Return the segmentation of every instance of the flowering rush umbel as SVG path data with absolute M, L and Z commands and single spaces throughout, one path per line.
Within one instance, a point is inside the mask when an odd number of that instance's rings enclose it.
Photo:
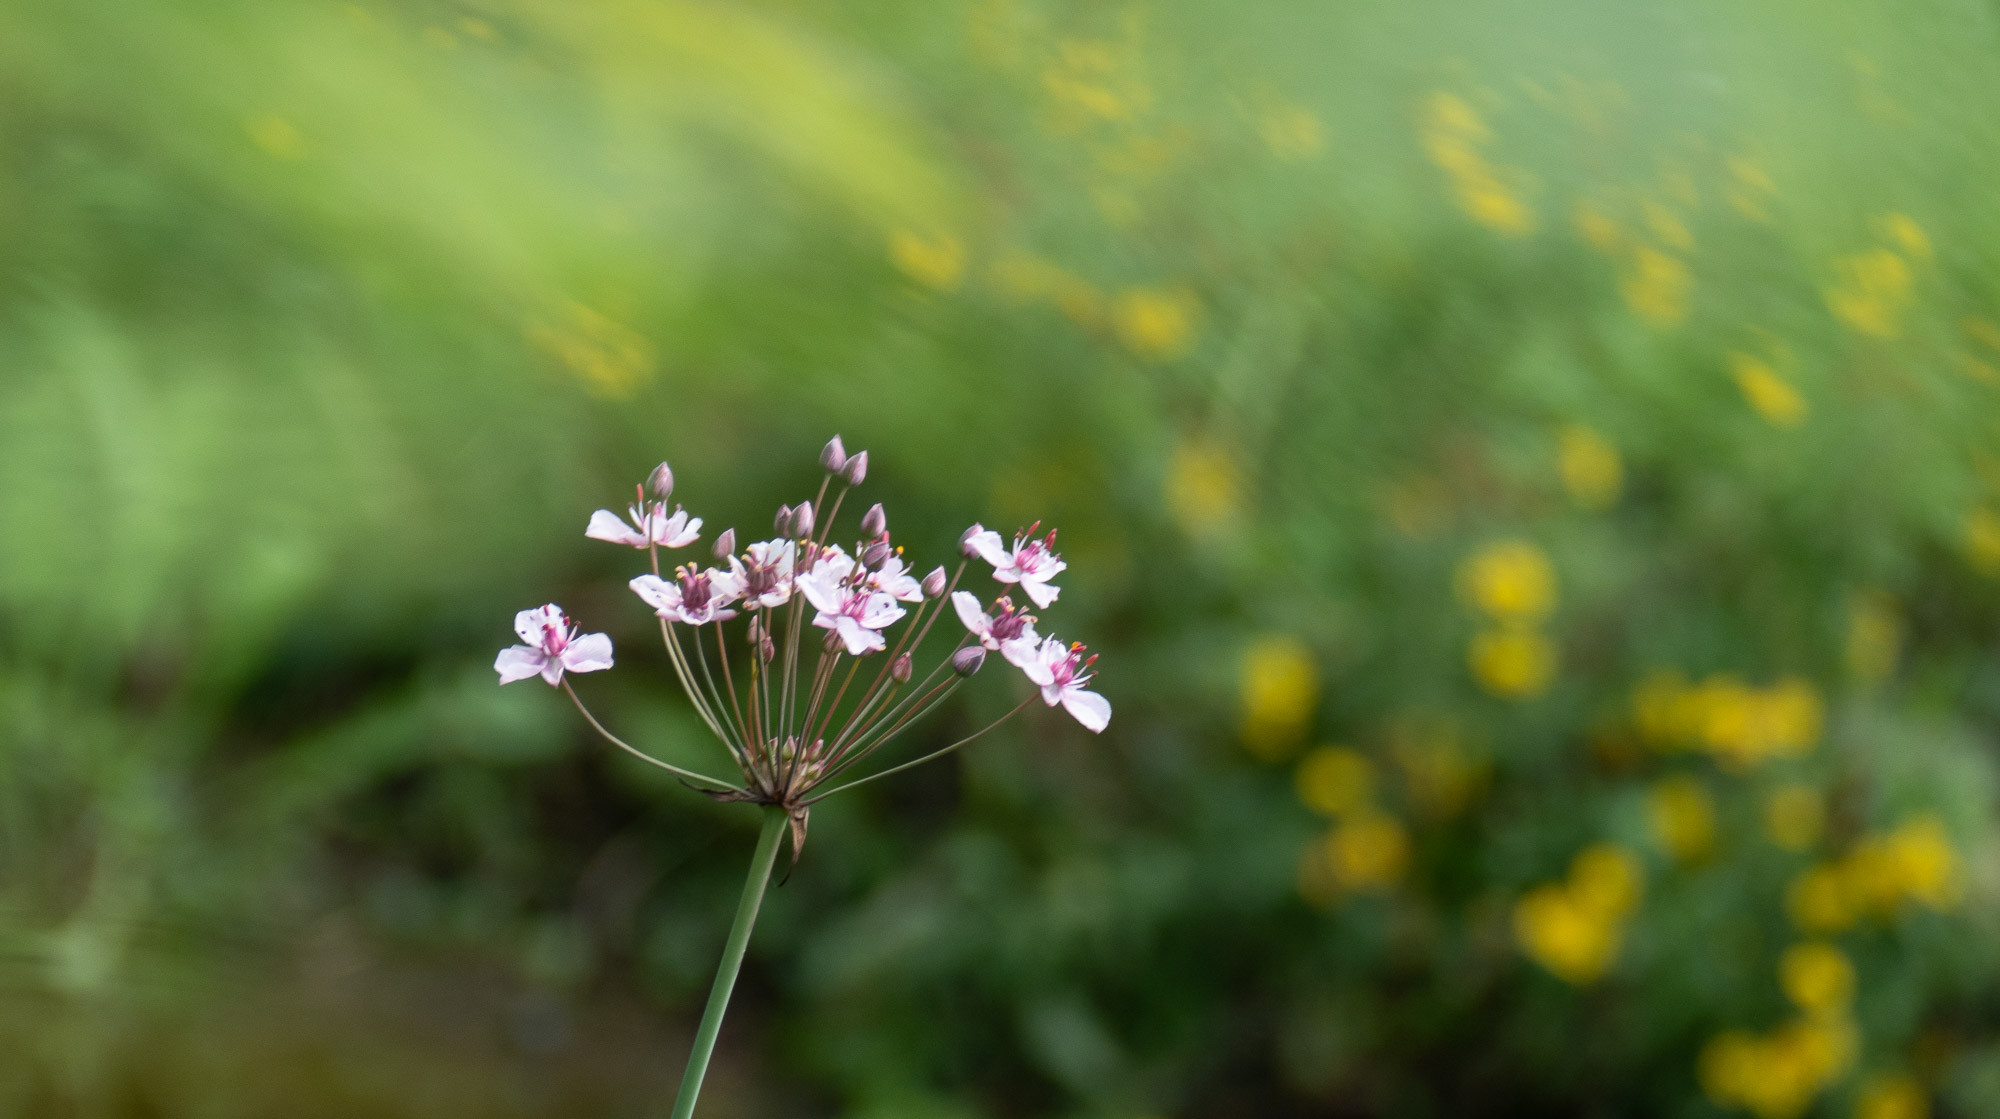
M 537 676 L 564 691 L 593 728 L 615 746 L 674 774 L 718 800 L 762 805 L 766 824 L 673 1116 L 688 1119 L 784 828 L 789 824 L 794 862 L 803 846 L 811 806 L 833 794 L 942 756 L 984 735 L 1038 699 L 1094 732 L 1103 731 L 1112 713 L 1107 699 L 1088 689 L 1097 657 L 1038 630 L 1039 619 L 1012 600 L 1015 589 L 1037 610 L 1051 607 L 1060 593 L 1052 580 L 1064 570 L 1054 531 L 1032 526 L 1008 540 L 976 523 L 961 534 L 955 571 L 939 566 L 921 577 L 892 537 L 882 505 L 868 507 L 849 546 L 833 539 L 844 497 L 866 477 L 867 451 L 848 455 L 837 435 L 821 452 L 822 480 L 813 499 L 777 509 L 772 538 L 738 547 L 733 528 L 715 537 L 708 564 L 698 557 L 666 566 L 661 556 L 698 543 L 702 520 L 669 503 L 675 476 L 664 462 L 638 488 L 624 518 L 609 509 L 593 513 L 585 535 L 643 552 L 649 569 L 629 581 L 632 592 L 656 615 L 667 658 L 697 714 L 734 762 L 736 780 L 714 777 L 656 759 L 614 735 L 588 710 L 566 676 L 612 668 L 611 641 L 602 633 L 582 634 L 554 603 L 517 614 L 514 627 L 524 643 L 502 651 L 494 664 L 502 684 Z M 862 774 L 868 763 L 981 669 L 990 653 L 1021 672 L 1031 686 L 1025 698 L 998 720 L 938 750 Z M 919 674 L 917 657 L 947 605 L 957 624 L 946 626 L 949 645 Z M 991 602 L 958 585 L 976 561 L 1002 590 Z

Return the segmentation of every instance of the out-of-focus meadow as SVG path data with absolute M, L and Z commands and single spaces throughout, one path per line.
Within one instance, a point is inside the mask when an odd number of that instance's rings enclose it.
M 553 599 L 620 643 L 620 668 L 586 685 L 611 723 L 670 757 L 708 756 L 627 591 L 632 554 L 582 539 L 583 522 L 666 456 L 694 513 L 751 534 L 818 482 L 812 456 L 833 431 L 873 457 L 870 483 L 924 570 L 969 522 L 1059 525 L 1068 561 L 1059 631 L 1096 647 L 1117 718 L 1101 739 L 1042 709 L 955 759 L 823 807 L 804 861 L 768 902 L 704 1105 L 712 1116 L 1926 1116 L 2000 1115 L 2000 891 L 1993 756 L 2000 727 L 2000 91 L 1990 4 L 1060 3 L 1037 0 L 728 5 L 669 0 L 134 4 L 99 0 L 10 0 L 0 30 L 0 1113 L 84 1119 L 664 1115 L 749 852 L 754 820 L 615 756 L 539 683 L 499 689 L 489 666 L 515 610 Z M 1011 705 L 1018 682 L 988 672 L 927 740 Z

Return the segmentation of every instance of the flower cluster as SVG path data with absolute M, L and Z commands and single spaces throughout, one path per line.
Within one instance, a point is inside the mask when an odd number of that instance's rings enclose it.
M 667 655 L 704 724 L 724 743 L 742 776 L 740 785 L 681 769 L 646 755 L 610 734 L 583 705 L 563 674 L 611 668 L 611 643 L 603 633 L 580 636 L 555 604 L 520 613 L 515 625 L 524 643 L 503 651 L 495 663 L 502 684 L 538 675 L 566 691 L 595 728 L 614 744 L 702 786 L 713 797 L 782 806 L 792 818 L 794 850 L 803 842 L 808 808 L 828 794 L 948 752 L 990 730 L 997 722 L 926 757 L 824 789 L 940 703 L 993 652 L 1020 671 L 1035 690 L 1001 721 L 1038 698 L 1063 709 L 1091 732 L 1102 732 L 1111 717 L 1110 702 L 1088 688 L 1096 660 L 1084 647 L 1038 632 L 1039 618 L 1016 605 L 1008 591 L 1017 590 L 1037 610 L 1059 598 L 1054 579 L 1066 569 L 1053 530 L 1041 534 L 1039 522 L 1009 540 L 976 523 L 962 534 L 957 572 L 939 566 L 920 578 L 893 539 L 880 503 L 866 510 L 851 548 L 831 541 L 831 527 L 848 492 L 866 477 L 867 451 L 848 454 L 837 436 L 820 454 L 824 476 L 816 497 L 776 512 L 772 538 L 738 549 L 734 528 L 714 540 L 712 566 L 690 561 L 664 570 L 659 554 L 697 543 L 703 521 L 668 503 L 675 477 L 664 462 L 638 488 L 625 517 L 604 508 L 592 514 L 585 536 L 646 552 L 652 569 L 630 580 L 631 591 L 656 614 Z M 965 632 L 927 674 L 918 679 L 913 660 L 948 599 Z M 1003 591 L 991 604 L 957 585 L 973 560 L 984 562 Z M 856 674 L 873 657 L 873 681 L 856 689 Z M 745 620 L 734 646 L 723 623 Z

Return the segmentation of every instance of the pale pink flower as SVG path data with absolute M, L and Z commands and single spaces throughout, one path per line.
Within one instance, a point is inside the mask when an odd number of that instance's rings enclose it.
M 772 608 L 785 605 L 793 592 L 798 543 L 788 538 L 749 544 L 742 559 L 732 556 L 730 560 L 731 571 L 738 578 L 747 609 Z
M 559 606 L 550 603 L 542 607 L 520 611 L 515 618 L 515 630 L 524 643 L 501 650 L 494 665 L 502 685 L 540 674 L 552 686 L 559 684 L 565 671 L 588 672 L 609 669 L 613 664 L 611 640 L 603 633 L 579 635 Z
M 1056 600 L 1060 591 L 1048 582 L 1067 566 L 1053 549 L 1056 534 L 1053 529 L 1044 537 L 1032 537 L 1038 523 L 1026 532 L 1016 536 L 1010 550 L 998 533 L 976 524 L 966 533 L 965 545 L 994 567 L 994 578 L 1001 583 L 1018 583 L 1036 607 L 1045 608 Z
M 685 565 L 676 569 L 672 581 L 648 573 L 637 577 L 628 583 L 633 591 L 663 618 L 693 626 L 698 626 L 735 617 L 737 611 L 728 608 L 741 597 L 741 582 L 734 573 L 714 568 L 697 571 L 694 567 Z
M 835 631 L 851 656 L 886 649 L 886 640 L 879 631 L 903 617 L 906 613 L 891 595 L 866 586 L 866 572 L 838 546 L 825 549 L 809 571 L 796 579 L 797 588 L 818 611 L 811 624 Z
M 1066 646 L 1058 639 L 1049 636 L 1036 651 L 1034 657 L 1021 668 L 1031 681 L 1040 686 L 1045 704 L 1052 707 L 1059 703 L 1086 729 L 1098 734 L 1105 728 L 1111 715 L 1111 705 L 1102 695 L 1085 690 L 1085 684 L 1095 675 L 1087 671 L 1096 660 L 1095 656 L 1084 660 L 1082 644 Z
M 961 621 L 977 641 L 986 649 L 999 652 L 1013 665 L 1024 668 L 1035 658 L 1040 640 L 1034 628 L 1035 617 L 1015 610 L 1009 598 L 1002 597 L 996 605 L 996 614 L 989 615 L 982 610 L 976 597 L 968 591 L 956 591 L 952 596 L 952 603 Z
M 877 569 L 867 575 L 866 584 L 870 588 L 887 594 L 899 600 L 912 603 L 921 602 L 924 597 L 921 580 L 913 576 L 900 554 L 890 554 Z
M 596 510 L 586 528 L 586 537 L 643 549 L 652 546 L 671 549 L 683 547 L 698 541 L 702 518 L 692 518 L 679 506 L 668 516 L 664 503 L 646 502 L 628 506 L 629 522 L 608 509 Z

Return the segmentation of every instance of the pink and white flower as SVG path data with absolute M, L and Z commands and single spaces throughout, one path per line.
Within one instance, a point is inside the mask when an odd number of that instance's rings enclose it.
M 906 613 L 893 596 L 867 586 L 867 572 L 837 546 L 825 549 L 809 571 L 796 579 L 797 588 L 818 611 L 811 624 L 834 631 L 851 655 L 858 656 L 886 648 L 886 640 L 880 631 L 903 617 Z
M 1102 695 L 1085 690 L 1085 684 L 1095 675 L 1088 671 L 1097 657 L 1084 658 L 1082 644 L 1066 646 L 1058 639 L 1049 636 L 1036 651 L 1032 659 L 1021 668 L 1031 681 L 1039 686 L 1046 705 L 1053 707 L 1059 703 L 1086 729 L 1098 734 L 1105 728 L 1111 715 L 1111 705 Z
M 728 608 L 742 596 L 741 582 L 734 573 L 714 568 L 698 571 L 693 566 L 683 565 L 675 570 L 672 581 L 650 574 L 641 575 L 629 581 L 630 588 L 662 618 L 694 626 L 698 626 L 735 617 L 738 611 Z
M 613 666 L 612 643 L 604 633 L 580 635 L 558 605 L 549 604 L 542 607 L 520 611 L 515 617 L 515 630 L 524 643 L 501 650 L 494 665 L 502 685 L 540 675 L 552 686 L 559 684 L 565 671 L 588 672 L 608 669 Z
M 653 546 L 672 549 L 686 546 L 698 540 L 702 518 L 692 518 L 679 506 L 668 516 L 664 503 L 645 501 L 628 507 L 629 522 L 606 508 L 593 513 L 586 529 L 586 537 L 643 549 Z
M 965 537 L 966 546 L 994 567 L 994 578 L 1001 583 L 1018 583 L 1036 607 L 1045 608 L 1056 600 L 1060 590 L 1048 583 L 1067 566 L 1054 550 L 1056 532 L 1052 529 L 1045 537 L 1037 538 L 1032 536 L 1040 522 L 1016 536 L 1010 550 L 998 533 L 974 524 Z
M 776 608 L 788 602 L 793 592 L 798 543 L 788 538 L 749 544 L 742 559 L 732 556 L 730 560 L 731 570 L 739 581 L 747 609 Z
M 1036 617 L 1015 609 L 1010 599 L 1003 596 L 996 605 L 996 613 L 989 615 L 982 610 L 976 597 L 968 591 L 956 591 L 952 596 L 952 603 L 961 621 L 983 648 L 1000 653 L 1010 663 L 1022 668 L 1035 658 L 1040 639 L 1034 628 Z
M 866 583 L 869 587 L 904 602 L 914 603 L 921 602 L 924 597 L 921 580 L 910 574 L 910 570 L 900 554 L 891 554 L 878 569 L 868 574 Z

